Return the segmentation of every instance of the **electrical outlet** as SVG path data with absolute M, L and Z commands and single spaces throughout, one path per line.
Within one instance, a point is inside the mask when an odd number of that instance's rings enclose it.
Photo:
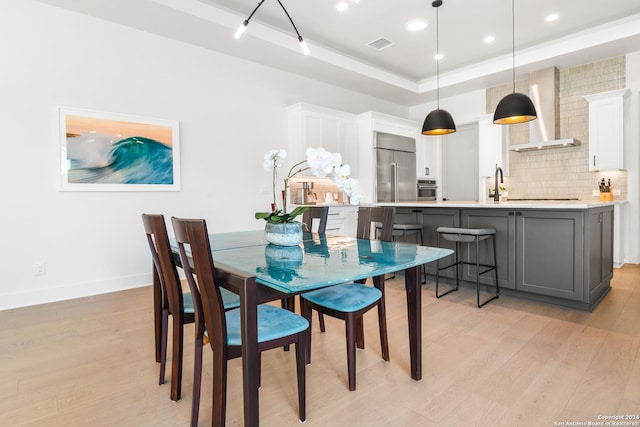
M 46 274 L 46 263 L 44 262 L 35 262 L 33 268 L 33 272 L 35 276 L 42 276 Z
M 617 189 L 614 189 L 613 191 L 613 195 L 617 195 L 617 196 L 621 195 L 621 190 Z
M 592 196 L 599 196 L 599 190 L 595 189 L 593 189 L 592 192 Z

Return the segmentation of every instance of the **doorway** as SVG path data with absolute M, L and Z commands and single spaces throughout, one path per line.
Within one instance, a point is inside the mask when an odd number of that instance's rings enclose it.
M 443 200 L 462 201 L 477 201 L 479 180 L 478 173 L 478 127 L 477 122 L 463 125 L 457 127 L 457 132 L 442 137 L 442 156 L 443 160 L 442 185 L 442 194 Z

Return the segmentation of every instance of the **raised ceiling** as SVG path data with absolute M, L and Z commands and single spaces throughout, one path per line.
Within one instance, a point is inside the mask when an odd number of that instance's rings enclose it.
M 337 0 L 282 0 L 312 52 L 307 58 L 301 53 L 292 27 L 276 0 L 266 0 L 254 16 L 244 35 L 237 41 L 233 36 L 235 30 L 257 5 L 259 0 L 38 0 L 46 3 L 136 28 L 324 81 L 405 105 L 414 105 L 435 99 L 435 56 L 436 51 L 435 10 L 428 0 L 343 0 L 349 7 L 340 13 L 336 8 Z M 516 0 L 515 30 L 517 77 L 525 76 L 528 72 L 552 65 L 562 68 L 634 51 L 640 50 L 640 2 L 636 0 Z M 511 0 L 445 0 L 439 9 L 440 33 L 440 50 L 444 57 L 440 62 L 441 97 L 511 81 Z M 409 32 L 404 28 L 407 21 L 420 18 L 428 21 L 429 25 L 424 31 Z M 379 51 L 367 45 L 381 37 L 393 41 L 392 45 Z M 559 15 L 557 20 L 548 23 L 545 19 L 551 12 Z M 482 41 L 488 34 L 496 38 L 491 44 Z

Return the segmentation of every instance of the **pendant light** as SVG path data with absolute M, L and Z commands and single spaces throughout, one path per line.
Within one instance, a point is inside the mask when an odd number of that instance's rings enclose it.
M 438 8 L 443 4 L 442 0 L 436 0 L 432 2 L 432 6 L 436 9 L 436 53 L 438 56 L 436 60 L 437 74 L 437 109 L 430 112 L 425 119 L 422 130 L 422 134 L 427 135 L 441 135 L 453 133 L 457 130 L 453 119 L 450 113 L 445 110 L 439 108 L 439 56 L 440 52 L 439 47 L 439 23 Z
M 503 125 L 522 123 L 528 122 L 536 119 L 537 115 L 534 105 L 530 98 L 524 94 L 515 92 L 515 23 L 514 0 L 512 0 L 512 70 L 513 92 L 503 98 L 498 104 L 494 114 L 493 123 Z
M 310 53 L 307 45 L 303 38 L 298 31 L 297 28 L 288 12 L 280 0 L 276 0 L 281 7 L 285 13 L 287 17 L 291 23 L 295 31 L 301 48 L 304 54 L 307 55 Z M 261 0 L 255 8 L 251 13 L 247 19 L 245 19 L 235 33 L 234 38 L 239 39 L 245 31 L 248 25 L 251 18 L 255 14 L 259 7 L 263 4 L 265 0 Z

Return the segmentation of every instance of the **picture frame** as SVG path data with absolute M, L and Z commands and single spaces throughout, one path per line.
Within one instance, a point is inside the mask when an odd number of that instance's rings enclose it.
M 64 107 L 58 107 L 59 121 L 59 166 L 60 172 L 59 191 L 180 191 L 180 158 L 179 123 L 175 121 Z

